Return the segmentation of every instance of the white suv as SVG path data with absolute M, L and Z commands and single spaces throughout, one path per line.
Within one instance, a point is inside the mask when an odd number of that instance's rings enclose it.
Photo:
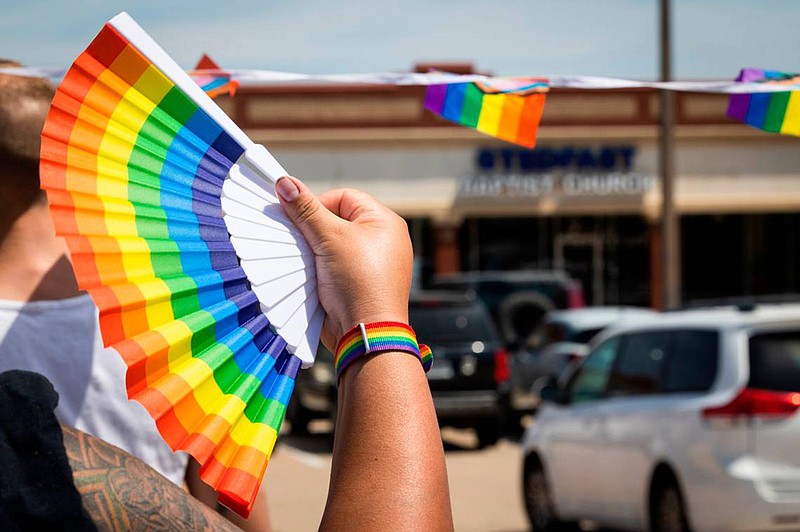
M 594 342 L 590 353 L 569 377 L 542 389 L 545 406 L 524 437 L 523 491 L 533 530 L 559 529 L 568 521 L 589 520 L 605 526 L 634 530 L 800 530 L 800 305 L 777 305 L 750 310 L 724 309 L 685 311 L 656 315 L 652 321 L 621 326 L 604 332 Z

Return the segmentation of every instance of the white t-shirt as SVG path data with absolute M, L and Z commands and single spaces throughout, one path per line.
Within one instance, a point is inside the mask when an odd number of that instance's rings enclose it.
M 176 484 L 183 482 L 189 456 L 182 452 L 174 453 L 158 434 L 154 421 L 139 403 L 128 400 L 125 385 L 126 366 L 117 352 L 103 347 L 99 331 L 96 308 L 88 294 L 62 300 L 25 302 L 0 300 L 0 372 L 15 369 L 28 370 L 47 376 L 60 396 L 55 413 L 60 422 L 86 432 L 117 446 L 139 458 Z

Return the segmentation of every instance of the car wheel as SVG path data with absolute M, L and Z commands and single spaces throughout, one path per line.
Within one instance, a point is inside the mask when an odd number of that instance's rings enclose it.
M 479 448 L 484 448 L 496 444 L 500 437 L 500 428 L 498 423 L 494 420 L 491 420 L 480 423 L 475 429 Z
M 505 298 L 498 307 L 498 322 L 506 342 L 516 342 L 521 344 L 527 341 L 528 337 L 534 332 L 548 311 L 555 309 L 555 305 L 551 299 L 540 293 L 532 291 L 519 291 L 513 293 Z
M 309 435 L 309 424 L 312 419 L 311 412 L 301 404 L 296 395 L 290 401 L 289 407 L 286 413 L 286 417 L 289 421 L 291 425 L 291 433 L 295 435 Z
M 534 532 L 545 531 L 559 531 L 572 529 L 569 525 L 561 521 L 556 515 L 549 487 L 543 467 L 538 460 L 532 460 L 526 466 L 523 489 L 525 501 L 525 507 L 531 528 Z
M 516 410 L 509 410 L 506 417 L 505 427 L 504 431 L 508 437 L 518 440 L 522 437 L 526 428 L 523 419 L 526 413 Z
M 685 532 L 689 530 L 682 497 L 679 488 L 674 480 L 666 480 L 658 490 L 655 500 L 653 511 L 652 527 L 655 532 Z

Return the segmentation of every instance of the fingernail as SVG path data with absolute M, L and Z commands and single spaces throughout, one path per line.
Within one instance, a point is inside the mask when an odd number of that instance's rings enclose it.
M 281 177 L 276 183 L 276 191 L 285 201 L 292 202 L 298 198 L 300 194 L 300 192 L 293 180 L 286 177 Z

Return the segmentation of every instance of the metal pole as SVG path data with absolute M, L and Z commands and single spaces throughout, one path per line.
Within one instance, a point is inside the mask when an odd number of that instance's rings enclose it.
M 674 208 L 674 151 L 673 134 L 674 112 L 674 96 L 672 91 L 661 89 L 661 108 L 659 162 L 659 171 L 662 187 L 662 208 L 661 229 L 663 285 L 663 304 L 666 309 L 678 307 L 681 303 L 681 270 L 679 220 Z M 660 51 L 661 81 L 670 81 L 672 76 L 671 69 L 671 35 L 670 0 L 660 0 Z

